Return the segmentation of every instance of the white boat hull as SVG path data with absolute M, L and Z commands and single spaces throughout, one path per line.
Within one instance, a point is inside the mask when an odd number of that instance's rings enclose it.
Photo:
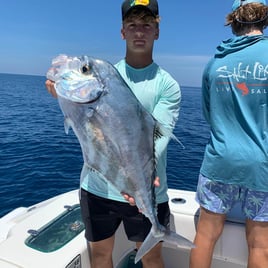
M 0 219 L 0 268 L 13 268 L 17 267 L 24 268 L 77 268 L 81 267 L 86 268 L 90 268 L 86 242 L 84 236 L 84 231 L 82 231 L 69 241 L 57 249 L 50 252 L 43 252 L 26 244 L 25 241 L 33 236 L 28 233 L 29 230 L 44 230 L 46 226 L 54 220 L 58 218 L 66 212 L 66 207 L 72 207 L 78 204 L 78 190 L 74 190 L 40 203 L 28 208 L 20 208 L 8 214 Z M 245 238 L 244 220 L 241 216 L 239 210 L 235 209 L 229 216 L 228 222 L 226 222 L 223 234 L 217 243 L 214 254 L 212 268 L 246 268 L 247 258 L 247 248 Z M 171 228 L 181 235 L 193 241 L 195 235 L 196 225 L 198 218 L 198 205 L 194 200 L 195 193 L 190 191 L 170 190 L 169 191 L 171 215 Z M 121 225 L 116 234 L 115 248 L 113 253 L 114 267 L 119 268 L 135 267 L 130 265 L 126 266 L 133 258 L 132 254 L 135 248 L 135 244 L 127 240 Z M 163 254 L 166 268 L 187 268 L 189 265 L 189 249 L 177 248 L 163 242 Z M 63 235 L 59 233 L 58 242 L 60 245 Z M 51 243 L 49 235 L 47 238 L 47 244 Z M 73 222 L 72 228 L 77 226 L 77 222 Z

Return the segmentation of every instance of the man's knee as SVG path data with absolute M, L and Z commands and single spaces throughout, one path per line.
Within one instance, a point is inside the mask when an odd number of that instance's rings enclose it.
M 152 249 L 145 255 L 143 256 L 142 261 L 143 267 L 145 268 L 149 267 L 148 268 L 152 267 L 159 268 L 164 268 L 164 264 L 162 256 L 162 243 L 160 243 L 157 245 Z
M 266 250 L 267 248 L 268 250 L 268 223 L 266 222 L 255 222 L 251 220 L 248 220 L 246 224 L 246 235 L 248 246 L 248 247 L 252 249 L 257 248 Z
M 93 268 L 98 267 L 112 267 L 112 254 L 114 242 L 114 236 L 113 236 L 109 238 L 101 241 L 95 242 L 91 242 L 89 243 L 90 251 L 90 257 L 91 265 Z

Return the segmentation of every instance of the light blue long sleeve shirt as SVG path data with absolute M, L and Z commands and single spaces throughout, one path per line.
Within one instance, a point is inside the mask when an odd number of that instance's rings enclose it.
M 213 59 L 209 62 L 204 71 L 203 77 L 202 90 L 203 111 L 206 119 L 211 128 L 211 138 L 206 148 L 200 173 L 212 180 L 243 186 L 254 190 L 258 190 L 268 192 L 268 144 L 267 129 L 268 112 L 267 108 L 268 100 L 268 39 L 262 35 L 255 35 L 231 38 L 221 43 Z
M 156 120 L 162 124 L 166 128 L 172 131 L 178 118 L 181 96 L 180 88 L 177 82 L 164 70 L 154 63 L 144 68 L 138 69 L 133 68 L 126 63 L 125 60 L 120 60 L 115 66 L 123 78 L 146 110 L 152 114 Z M 122 196 L 115 188 L 115 187 L 98 174 L 90 171 L 86 166 L 84 166 L 81 175 L 81 187 L 87 191 L 101 197 L 123 202 L 126 202 Z M 167 188 L 166 162 L 167 148 L 169 137 L 162 137 L 156 140 L 155 148 L 155 152 L 157 160 L 157 167 L 156 172 L 160 179 L 160 187 L 156 187 L 156 203 L 162 203 L 168 201 Z

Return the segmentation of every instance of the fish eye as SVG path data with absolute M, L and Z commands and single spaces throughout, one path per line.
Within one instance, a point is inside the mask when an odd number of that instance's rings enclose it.
M 83 75 L 84 74 L 86 75 L 90 74 L 91 71 L 91 67 L 89 65 L 85 65 L 81 67 L 81 71 Z

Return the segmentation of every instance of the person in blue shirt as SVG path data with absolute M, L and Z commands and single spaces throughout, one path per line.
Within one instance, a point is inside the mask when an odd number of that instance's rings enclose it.
M 126 41 L 126 53 L 125 58 L 118 62 L 115 66 L 125 81 L 144 107 L 166 128 L 172 131 L 178 118 L 181 96 L 180 88 L 177 82 L 164 70 L 153 61 L 153 53 L 154 41 L 159 38 L 159 25 L 160 19 L 159 15 L 158 4 L 156 0 L 127 0 L 122 3 L 122 26 L 121 33 L 122 39 Z M 128 240 L 136 242 L 138 249 L 151 229 L 151 223 L 143 214 L 138 211 L 137 207 L 129 203 L 129 197 L 124 196 L 120 193 L 106 180 L 90 170 L 84 165 L 81 174 L 81 198 L 80 202 L 83 220 L 85 224 L 85 235 L 90 247 L 90 259 L 92 268 L 113 268 L 112 254 L 116 230 L 123 221 Z M 170 212 L 168 203 L 166 166 L 167 146 L 170 139 L 166 137 L 162 137 L 156 141 L 155 150 L 157 161 L 157 176 L 160 181 L 156 181 L 156 199 L 159 222 L 165 226 L 169 225 Z M 142 258 L 142 263 L 144 268 L 163 268 L 164 264 L 161 254 L 162 243 L 159 243 Z M 57 96 L 52 81 L 47 80 L 46 85 L 49 92 L 54 96 Z
M 232 12 L 226 16 L 226 24 L 231 26 L 234 37 L 224 41 L 218 46 L 215 55 L 208 63 L 203 73 L 202 92 L 203 112 L 206 120 L 210 126 L 210 139 L 206 147 L 198 181 L 196 197 L 200 205 L 200 213 L 194 242 L 197 247 L 191 250 L 190 263 L 190 268 L 210 268 L 214 247 L 223 230 L 226 215 L 237 201 L 241 202 L 243 212 L 246 218 L 246 237 L 248 245 L 248 268 L 268 267 L 268 106 L 268 39 L 263 32 L 268 24 L 268 8 L 265 0 L 235 0 L 232 7 Z

